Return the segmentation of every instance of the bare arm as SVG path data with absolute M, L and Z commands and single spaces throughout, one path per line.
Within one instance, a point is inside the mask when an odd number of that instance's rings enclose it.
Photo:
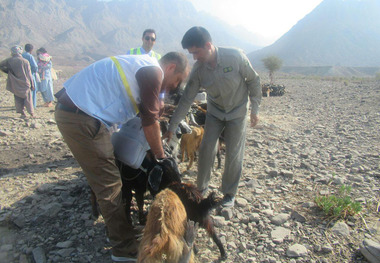
M 143 126 L 144 133 L 150 147 L 152 151 L 156 158 L 164 158 L 166 157 L 164 153 L 162 144 L 161 139 L 161 135 L 159 122 L 157 121 L 152 124 L 148 126 Z
M 161 103 L 159 98 L 159 94 L 161 89 L 162 81 L 162 73 L 158 67 L 144 67 L 139 70 L 136 74 L 136 78 L 139 85 L 140 91 L 141 102 L 139 106 L 140 113 L 145 136 L 152 151 L 155 154 L 156 158 L 165 158 L 165 156 L 161 140 L 161 136 L 160 127 L 158 120 L 160 112 Z

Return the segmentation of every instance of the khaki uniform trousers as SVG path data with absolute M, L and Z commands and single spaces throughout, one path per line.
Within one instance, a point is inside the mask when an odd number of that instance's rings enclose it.
M 242 169 L 245 146 L 246 130 L 246 116 L 228 121 L 219 119 L 207 112 L 206 118 L 204 136 L 200 146 L 199 155 L 198 170 L 197 185 L 198 189 L 203 190 L 207 188 L 210 180 L 210 176 L 213 168 L 217 149 L 217 141 L 224 128 L 224 136 L 226 151 L 224 173 L 223 171 L 221 191 L 225 195 L 236 196 L 238 186 L 242 173 Z
M 65 141 L 83 170 L 86 177 L 91 188 L 96 195 L 101 212 L 108 230 L 108 236 L 113 247 L 112 251 L 115 256 L 123 256 L 135 253 L 137 250 L 137 244 L 135 238 L 135 232 L 132 225 L 128 223 L 125 211 L 122 202 L 122 195 L 121 190 L 122 184 L 120 174 L 115 162 L 113 147 L 110 136 L 112 136 L 105 125 L 98 120 L 83 113 L 67 112 L 56 107 L 55 116 L 57 125 Z

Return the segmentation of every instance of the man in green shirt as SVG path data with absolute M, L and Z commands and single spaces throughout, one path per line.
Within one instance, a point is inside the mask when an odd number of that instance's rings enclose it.
M 251 111 L 250 115 L 251 127 L 255 126 L 259 121 L 258 112 L 262 95 L 259 77 L 244 53 L 238 49 L 217 47 L 213 45 L 209 32 L 204 27 L 193 27 L 186 32 L 181 43 L 183 48 L 188 50 L 196 61 L 183 94 L 176 110 L 172 117 L 169 130 L 165 137 L 171 138 L 180 121 L 185 117 L 200 88 L 204 88 L 207 93 L 207 111 L 204 136 L 200 147 L 199 154 L 197 185 L 199 189 L 205 193 L 207 190 L 217 149 L 216 144 L 223 129 L 226 147 L 226 153 L 225 168 L 223 173 L 221 190 L 224 195 L 223 206 L 234 206 L 235 197 L 242 172 L 242 165 L 245 146 L 246 126 L 246 117 L 248 109 L 248 98 L 251 103 Z

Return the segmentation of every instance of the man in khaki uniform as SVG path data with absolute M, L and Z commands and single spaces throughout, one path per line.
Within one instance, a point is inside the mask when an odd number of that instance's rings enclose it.
M 246 117 L 248 109 L 248 98 L 251 103 L 251 110 L 250 119 L 252 128 L 258 123 L 258 111 L 262 96 L 259 76 L 252 67 L 246 55 L 240 49 L 215 47 L 208 31 L 201 27 L 193 27 L 185 33 L 182 42 L 183 48 L 189 51 L 197 61 L 193 68 L 183 95 L 171 120 L 169 131 L 165 136 L 170 139 L 180 121 L 184 118 L 200 88 L 203 87 L 207 93 L 207 111 L 204 136 L 199 151 L 197 186 L 203 192 L 207 191 L 211 173 L 216 153 L 216 144 L 223 129 L 226 146 L 226 157 L 221 189 L 224 195 L 223 206 L 233 206 L 239 182 L 242 172 L 242 165 L 245 146 L 246 124 Z

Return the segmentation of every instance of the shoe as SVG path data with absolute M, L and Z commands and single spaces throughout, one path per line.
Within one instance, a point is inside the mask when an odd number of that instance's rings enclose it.
M 223 200 L 222 198 L 221 205 L 224 207 L 232 207 L 234 206 L 235 198 L 235 197 L 228 194 L 226 194 L 225 196 L 224 194 Z
M 137 255 L 130 255 L 125 257 L 123 256 L 114 256 L 112 253 L 111 256 L 112 261 L 117 262 L 136 262 L 137 260 Z
M 118 245 L 113 247 L 112 246 L 111 255 L 111 259 L 115 262 L 135 262 L 137 261 L 138 247 L 139 245 L 135 239 L 131 240 L 126 240 Z

